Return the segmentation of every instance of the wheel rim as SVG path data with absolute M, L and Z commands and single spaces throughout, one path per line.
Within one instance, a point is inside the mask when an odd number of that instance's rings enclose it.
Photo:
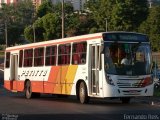
M 26 98 L 30 98 L 31 94 L 31 88 L 29 83 L 27 83 L 26 88 Z
M 27 88 L 26 93 L 28 97 L 30 94 L 30 87 L 28 85 Z

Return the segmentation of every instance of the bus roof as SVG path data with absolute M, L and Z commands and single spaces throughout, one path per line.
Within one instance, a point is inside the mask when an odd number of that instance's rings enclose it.
M 26 48 L 24 49 L 28 49 L 38 47 L 48 46 L 52 45 L 61 44 L 73 42 L 78 42 L 91 40 L 95 39 L 102 38 L 102 33 L 93 33 L 95 34 L 90 34 L 78 36 L 64 38 L 52 40 L 39 42 L 33 43 L 22 45 L 15 46 L 6 48 L 6 51 L 18 50 L 22 49 Z
M 73 42 L 78 42 L 91 40 L 95 39 L 99 39 L 103 38 L 105 40 L 108 35 L 110 35 L 108 40 L 108 37 L 107 40 L 112 41 L 112 40 L 115 41 L 114 39 L 116 39 L 112 36 L 111 35 L 115 34 L 113 35 L 118 34 L 131 34 L 135 35 L 133 34 L 145 36 L 147 35 L 139 33 L 133 32 L 117 31 L 113 31 L 111 32 L 103 32 L 90 34 L 77 36 L 65 38 L 58 39 L 46 41 L 39 42 L 33 43 L 22 45 L 15 46 L 6 48 L 6 51 L 19 50 L 23 49 L 27 49 L 39 47 L 48 46 L 59 44 L 61 44 Z

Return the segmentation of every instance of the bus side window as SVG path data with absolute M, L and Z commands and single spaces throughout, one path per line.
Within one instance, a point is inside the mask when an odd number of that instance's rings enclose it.
M 10 52 L 6 52 L 6 57 L 5 68 L 9 68 L 10 66 Z
M 86 42 L 83 42 L 79 43 L 75 43 L 73 44 L 72 59 L 72 64 L 85 64 L 86 62 L 86 57 L 87 43 Z
M 34 51 L 34 66 L 43 66 L 44 64 L 44 48 L 36 48 Z
M 33 62 L 33 49 L 27 49 L 29 50 L 25 50 L 24 53 L 24 61 L 23 66 L 26 67 L 31 67 Z
M 70 64 L 70 59 L 71 45 L 69 44 L 65 44 L 63 45 L 59 45 L 58 52 L 58 64 L 61 65 L 66 65 Z
M 45 65 L 56 65 L 57 51 L 57 46 L 48 46 L 50 47 L 46 47 L 46 54 Z
M 23 50 L 20 50 L 19 53 L 19 67 L 22 67 L 23 61 Z

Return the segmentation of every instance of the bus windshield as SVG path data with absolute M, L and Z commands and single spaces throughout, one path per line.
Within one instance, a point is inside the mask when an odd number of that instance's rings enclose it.
M 111 42 L 105 42 L 104 47 L 104 52 L 105 70 L 107 74 L 124 75 L 146 75 L 151 73 L 151 54 L 150 47 L 149 43 L 127 43 L 121 42 L 123 43 Z

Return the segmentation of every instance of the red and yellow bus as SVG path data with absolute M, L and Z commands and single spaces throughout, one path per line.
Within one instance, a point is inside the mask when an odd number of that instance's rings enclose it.
M 98 33 L 67 38 L 47 41 L 22 45 L 11 47 L 6 48 L 5 55 L 4 83 L 4 87 L 9 90 L 16 92 L 25 92 L 26 98 L 38 97 L 42 93 L 46 93 L 62 95 L 75 95 L 79 99 L 81 103 L 87 103 L 90 97 L 94 97 L 101 98 L 111 97 L 120 98 L 124 103 L 128 103 L 131 97 L 140 96 L 153 96 L 153 80 L 151 76 L 151 50 L 149 40 L 147 36 L 143 34 L 131 32 L 106 32 L 104 33 Z

